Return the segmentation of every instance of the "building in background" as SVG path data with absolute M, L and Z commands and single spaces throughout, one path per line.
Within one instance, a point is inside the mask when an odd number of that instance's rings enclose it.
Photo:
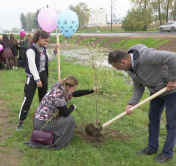
M 87 25 L 88 26 L 97 26 L 95 25 L 100 26 L 105 25 L 107 24 L 107 20 L 106 9 L 101 8 L 99 9 L 90 9 L 90 16 L 89 21 Z

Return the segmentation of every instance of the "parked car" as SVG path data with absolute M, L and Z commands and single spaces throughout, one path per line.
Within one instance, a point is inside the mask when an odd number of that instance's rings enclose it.
M 176 31 L 176 21 L 171 21 L 173 22 L 168 22 L 165 24 L 158 27 L 160 28 L 158 28 L 160 32 L 169 31 L 167 32 L 172 32 Z

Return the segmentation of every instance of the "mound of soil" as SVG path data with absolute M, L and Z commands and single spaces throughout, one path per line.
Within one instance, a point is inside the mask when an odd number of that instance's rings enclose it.
M 75 126 L 75 130 L 74 133 L 79 135 L 83 140 L 84 141 L 91 144 L 92 146 L 96 147 L 100 147 L 108 140 L 113 137 L 113 138 L 120 139 L 122 143 L 123 142 L 130 141 L 128 140 L 132 137 L 130 136 L 126 136 L 121 134 L 120 131 L 116 130 L 106 129 L 108 128 L 103 129 L 103 131 L 101 131 L 103 135 L 103 136 L 98 137 L 94 137 L 87 135 L 84 131 L 83 133 L 84 129 L 83 126 Z

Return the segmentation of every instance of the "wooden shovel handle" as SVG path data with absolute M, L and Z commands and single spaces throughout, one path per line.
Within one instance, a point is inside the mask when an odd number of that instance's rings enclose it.
M 57 56 L 58 70 L 58 81 L 60 82 L 61 81 L 60 74 L 60 51 L 58 47 L 57 50 Z M 59 43 L 59 35 L 57 33 L 56 37 L 57 41 L 57 46 Z
M 144 104 L 149 101 L 158 96 L 167 91 L 167 88 L 166 87 L 162 89 L 149 97 L 135 105 L 136 106 L 131 107 L 130 110 L 133 110 Z M 103 128 L 115 121 L 119 119 L 125 115 L 126 115 L 126 111 L 122 113 L 109 121 L 102 125 L 102 129 Z

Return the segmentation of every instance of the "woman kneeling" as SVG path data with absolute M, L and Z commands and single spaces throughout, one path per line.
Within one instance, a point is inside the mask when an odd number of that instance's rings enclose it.
M 34 142 L 30 141 L 26 142 L 25 143 L 32 147 L 42 148 L 46 148 L 59 149 L 65 146 L 72 140 L 73 136 L 75 123 L 74 118 L 70 115 L 75 108 L 76 110 L 76 105 L 71 105 L 68 109 L 67 106 L 67 102 L 73 97 L 79 97 L 85 95 L 90 94 L 97 90 L 98 89 L 84 90 L 79 90 L 75 91 L 78 85 L 78 82 L 76 78 L 72 76 L 68 76 L 59 82 L 55 83 L 51 88 L 45 95 L 37 108 L 34 116 L 33 127 L 36 130 L 40 130 L 44 131 L 53 132 L 54 134 L 54 142 L 52 145 L 48 145 Z

